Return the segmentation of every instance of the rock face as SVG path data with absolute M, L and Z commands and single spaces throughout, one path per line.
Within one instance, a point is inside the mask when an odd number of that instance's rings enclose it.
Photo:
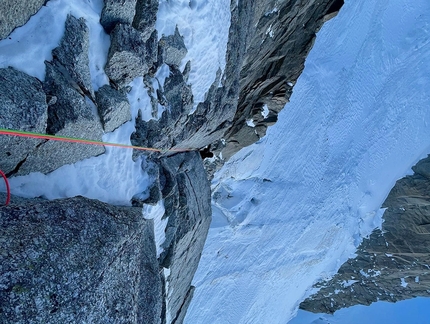
M 430 296 L 430 236 L 430 155 L 413 167 L 414 175 L 405 177 L 397 181 L 383 205 L 386 209 L 382 226 L 382 230 L 375 230 L 368 239 L 365 239 L 358 249 L 356 258 L 347 261 L 330 281 L 319 283 L 316 287 L 321 288 L 317 294 L 311 296 L 300 304 L 300 308 L 314 312 L 332 313 L 341 308 L 348 307 L 359 304 L 368 305 L 379 300 L 393 302 L 421 296 L 426 297 Z
M 166 229 L 166 239 L 164 243 L 164 251 L 160 256 L 160 263 L 164 268 L 168 268 L 170 273 L 167 288 L 168 303 L 166 309 L 172 319 L 171 323 L 182 323 L 194 290 L 191 283 L 197 268 L 210 225 L 211 219 L 210 185 L 206 178 L 206 173 L 203 167 L 200 155 L 196 152 L 189 152 L 162 159 L 160 171 L 160 188 L 164 202 L 167 216 L 169 217 Z
M 121 88 L 130 83 L 134 78 L 148 73 L 149 69 L 157 59 L 157 33 L 155 31 L 150 34 L 141 32 L 128 25 L 118 24 L 111 34 L 111 45 L 108 56 L 108 61 L 105 68 L 105 72 L 111 80 Z
M 69 15 L 66 21 L 66 30 L 59 47 L 53 49 L 53 62 L 46 62 L 46 77 L 43 86 L 44 91 L 50 98 L 54 98 L 48 106 L 48 116 L 46 132 L 52 134 L 96 140 L 101 140 L 103 129 L 98 117 L 93 111 L 91 99 L 95 96 L 91 84 L 88 55 L 89 43 L 89 31 L 83 20 Z M 17 171 L 18 175 L 26 174 L 36 171 L 48 173 L 67 163 L 74 163 L 86 158 L 104 153 L 104 148 L 99 146 L 78 146 L 72 143 L 64 143 L 49 141 L 40 145 L 37 150 L 28 156 Z M 47 158 L 55 155 L 55 159 Z
M 96 92 L 96 99 L 98 110 L 105 132 L 111 132 L 126 122 L 131 120 L 130 105 L 124 92 L 116 90 L 107 85 L 105 85 Z
M 0 69 L 0 128 L 17 129 L 25 131 L 40 132 L 45 132 L 47 121 L 47 109 L 46 96 L 42 88 L 42 84 L 39 80 L 24 73 L 11 68 Z M 42 141 L 35 139 L 25 139 L 14 137 L 0 136 L 0 169 L 7 174 L 13 173 L 16 168 L 26 159 L 29 154 L 33 152 Z
M 143 219 L 140 208 L 110 206 L 100 202 L 80 197 L 53 201 L 20 199 L 13 196 L 12 205 L 0 207 L 0 239 L 1 243 L 0 264 L 0 323 L 26 323 L 30 322 L 45 323 L 161 323 L 162 289 L 156 254 L 152 221 Z
M 0 40 L 5 38 L 17 27 L 24 25 L 30 18 L 33 15 L 45 4 L 46 0 L 33 0 L 25 1 L 3 0 L 0 4 Z
M 304 68 L 304 62 L 313 44 L 316 33 L 325 21 L 336 14 L 343 4 L 343 0 L 303 1 L 297 0 L 280 2 L 274 0 L 255 2 L 239 1 L 238 7 L 234 9 L 228 56 L 228 60 L 234 65 L 240 66 L 240 71 L 230 71 L 239 74 L 239 98 L 235 115 L 224 136 L 226 144 L 222 151 L 222 156 L 227 159 L 243 147 L 250 145 L 266 134 L 266 128 L 276 122 L 279 111 L 283 109 L 292 93 L 292 87 Z M 247 126 L 246 120 L 252 120 L 256 127 Z M 267 109 L 267 114 L 263 113 Z M 228 73 L 227 78 L 231 77 Z

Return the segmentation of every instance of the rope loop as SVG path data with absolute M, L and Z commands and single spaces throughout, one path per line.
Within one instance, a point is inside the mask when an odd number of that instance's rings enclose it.
M 10 188 L 8 180 L 6 176 L 3 172 L 3 171 L 0 170 L 0 174 L 3 178 L 6 186 L 7 194 L 5 205 L 6 207 L 9 204 L 10 200 Z

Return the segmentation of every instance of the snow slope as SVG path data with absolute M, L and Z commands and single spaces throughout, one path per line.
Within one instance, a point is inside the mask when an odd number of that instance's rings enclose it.
M 287 323 L 294 315 L 301 300 L 308 294 L 313 283 L 334 273 L 347 258 L 353 254 L 362 237 L 379 225 L 382 212 L 379 208 L 395 181 L 410 172 L 410 167 L 430 151 L 430 129 L 428 125 L 430 118 L 430 66 L 428 60 L 430 56 L 430 3 L 426 0 L 412 2 L 404 0 L 370 0 L 366 1 L 347 1 L 338 16 L 324 25 L 307 60 L 305 70 L 295 86 L 291 101 L 281 113 L 277 124 L 270 128 L 265 138 L 235 155 L 217 174 L 213 184 L 213 222 L 194 283 L 196 289 L 185 323 Z

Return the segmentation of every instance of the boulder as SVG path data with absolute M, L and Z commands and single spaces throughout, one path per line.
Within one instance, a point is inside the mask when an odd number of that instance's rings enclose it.
M 14 197 L 10 206 L 0 206 L 0 323 L 7 323 L 102 323 L 141 323 L 156 324 L 161 323 L 162 301 L 162 285 L 156 253 L 152 221 L 144 219 L 140 208 L 112 206 L 101 202 L 80 197 L 49 201 L 37 199 L 30 200 Z
M 163 35 L 158 44 L 158 65 L 160 66 L 164 63 L 171 66 L 179 67 L 183 58 L 187 55 L 187 50 L 185 46 L 183 38 L 180 34 L 178 28 L 176 27 L 174 35 L 165 36 Z
M 92 88 L 88 54 L 89 52 L 89 30 L 83 18 L 78 19 L 69 14 L 67 17 L 65 24 L 65 32 L 58 47 L 52 50 L 53 62 L 62 73 L 68 76 L 83 93 L 91 97 L 94 97 L 94 92 Z
M 129 103 L 126 95 L 123 91 L 114 89 L 107 85 L 105 85 L 96 92 L 96 101 L 101 121 L 105 132 L 111 132 L 126 122 L 131 120 L 130 104 Z
M 25 24 L 30 18 L 33 15 L 45 4 L 46 0 L 30 0 L 26 1 L 6 0 L 2 0 L 0 3 L 0 39 L 4 39 L 16 28 Z
M 117 24 L 122 24 L 131 25 L 133 21 L 136 11 L 136 0 L 124 0 L 120 1 L 116 0 L 104 0 L 104 6 L 101 13 L 100 23 L 109 34 Z
M 136 14 L 133 21 L 133 27 L 142 32 L 151 34 L 154 30 L 158 11 L 159 0 L 137 0 L 136 7 Z
M 43 91 L 41 82 L 37 79 L 13 68 L 0 69 L 0 128 L 45 133 L 47 124 L 48 108 L 46 101 L 46 97 Z M 15 170 L 43 140 L 8 136 L 4 135 L 0 135 L 0 169 L 7 174 L 13 174 Z
M 124 87 L 132 81 L 136 76 L 142 76 L 147 73 L 154 63 L 157 62 L 157 32 L 155 31 L 149 36 L 137 30 L 130 26 L 122 24 L 118 24 L 111 33 L 111 45 L 109 50 L 108 59 L 105 69 L 107 76 L 116 84 L 120 87 Z

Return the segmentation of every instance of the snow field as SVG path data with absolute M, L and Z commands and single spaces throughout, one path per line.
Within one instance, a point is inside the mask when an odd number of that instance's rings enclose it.
M 310 288 L 317 280 L 330 278 L 347 258 L 351 257 L 363 237 L 380 224 L 383 211 L 380 207 L 396 180 L 411 172 L 410 167 L 429 152 L 430 93 L 426 90 L 430 85 L 430 41 L 429 34 L 430 4 L 424 0 L 411 3 L 405 0 L 393 1 L 370 0 L 363 2 L 347 1 L 338 16 L 324 25 L 307 60 L 305 69 L 295 87 L 291 101 L 281 113 L 277 124 L 269 129 L 265 138 L 235 155 L 217 174 L 213 182 L 213 194 L 214 218 L 194 282 L 196 290 L 184 323 L 285 323 L 295 316 L 299 302 L 311 292 Z

